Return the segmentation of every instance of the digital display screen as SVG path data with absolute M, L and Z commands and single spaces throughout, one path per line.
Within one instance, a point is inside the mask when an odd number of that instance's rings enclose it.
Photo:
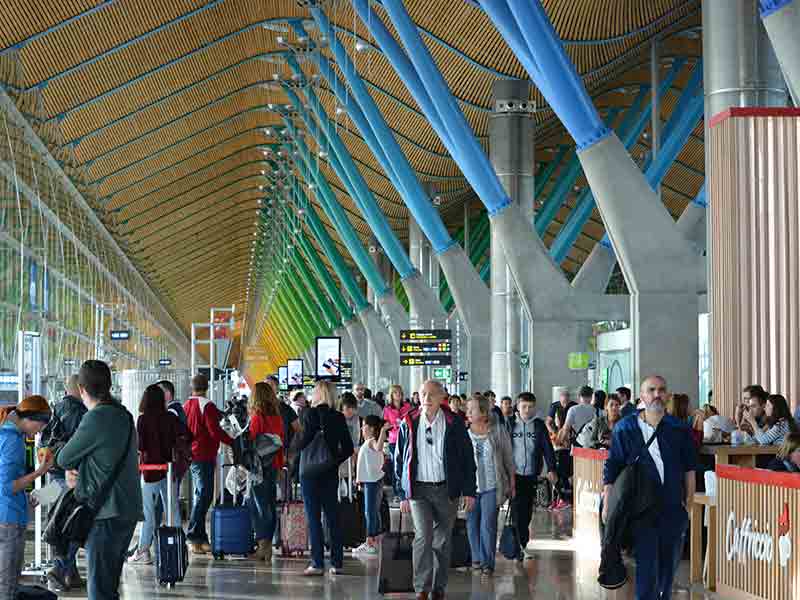
M 130 330 L 110 330 L 110 339 L 115 341 L 126 340 L 130 338 Z
M 292 390 L 295 389 L 301 389 L 303 386 L 303 361 L 300 359 L 289 359 L 287 362 L 287 379 L 288 389 Z
M 341 353 L 341 337 L 316 337 L 316 352 L 315 379 L 336 380 L 340 379 Z
M 279 391 L 288 391 L 288 366 L 280 366 L 278 372 L 279 387 Z
M 163 359 L 159 359 L 159 365 L 163 367 L 164 366 L 171 366 L 172 362 L 172 360 L 168 358 L 161 358 Z

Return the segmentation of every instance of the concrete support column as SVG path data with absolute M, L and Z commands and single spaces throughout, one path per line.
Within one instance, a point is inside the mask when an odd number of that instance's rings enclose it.
M 731 414 L 744 386 L 756 383 L 773 393 L 784 395 L 796 410 L 800 401 L 800 330 L 797 326 L 800 295 L 798 283 L 800 220 L 797 200 L 800 189 L 798 177 L 800 109 L 743 110 L 713 123 L 707 140 L 714 163 L 713 175 L 708 181 L 711 230 L 709 241 L 716 247 L 709 270 L 713 279 L 711 309 L 713 322 L 712 359 L 715 404 L 722 414 Z
M 529 99 L 530 86 L 528 81 L 510 80 L 498 80 L 493 83 L 493 107 L 489 127 L 489 153 L 492 164 L 509 197 L 518 204 L 526 220 L 533 224 L 534 178 L 534 127 L 532 106 Z M 491 387 L 498 396 L 518 394 L 521 390 L 520 343 L 520 301 L 515 282 L 508 265 L 498 231 L 492 221 L 490 248 L 491 272 Z
M 364 381 L 368 380 L 369 363 L 368 348 L 368 339 L 364 327 L 360 321 L 356 319 L 344 322 L 344 328 L 349 338 L 352 345 L 354 366 L 354 381 Z
M 419 272 L 421 285 L 425 286 L 429 285 L 430 273 L 430 264 L 429 259 L 431 252 L 430 246 L 419 225 L 413 216 L 409 215 L 409 257 L 412 263 Z M 422 367 L 402 367 L 401 371 L 408 374 L 409 388 L 412 392 L 418 389 L 428 376 L 429 369 Z M 420 309 L 416 302 L 409 298 L 409 327 L 413 329 L 418 328 L 426 328 L 431 326 L 430 321 L 426 322 L 421 318 Z M 431 189 L 426 189 L 425 192 L 431 193 Z
M 705 140 L 709 139 L 709 122 L 718 114 L 731 107 L 764 106 L 786 106 L 789 96 L 778 61 L 759 14 L 758 0 L 704 0 L 702 5 L 705 112 Z M 707 210 L 698 224 L 692 228 L 706 228 L 706 261 L 708 265 L 713 264 L 714 247 L 710 221 Z M 705 174 L 707 183 L 715 177 L 710 143 L 705 143 Z M 706 269 L 706 290 L 709 297 L 713 297 L 713 282 L 712 269 Z M 714 336 L 713 321 L 712 317 L 709 321 L 709 340 Z M 716 382 L 712 379 L 711 385 L 716 388 Z M 713 302 L 709 308 L 713 310 Z

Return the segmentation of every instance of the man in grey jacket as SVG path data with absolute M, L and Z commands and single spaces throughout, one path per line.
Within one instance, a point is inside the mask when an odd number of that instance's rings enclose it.
M 520 551 L 516 559 L 521 562 L 525 556 L 524 552 L 529 540 L 529 529 L 539 476 L 545 462 L 547 466 L 547 477 L 552 484 L 557 481 L 555 469 L 555 456 L 546 426 L 542 420 L 535 416 L 535 395 L 529 392 L 523 392 L 518 397 L 517 403 L 519 415 L 508 418 L 508 427 L 511 437 L 515 468 L 516 494 L 512 501 L 511 507 L 520 544 Z

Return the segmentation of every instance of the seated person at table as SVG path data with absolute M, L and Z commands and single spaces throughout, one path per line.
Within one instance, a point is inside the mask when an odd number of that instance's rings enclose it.
M 759 427 L 764 426 L 765 415 L 764 408 L 768 394 L 760 385 L 749 385 L 743 389 L 742 396 L 742 401 L 736 408 L 734 417 L 737 428 L 751 435 L 753 434 L 752 428 L 749 423 L 745 418 L 745 414 L 748 413 L 755 419 Z
M 683 423 L 691 426 L 690 432 L 696 447 L 702 446 L 703 437 L 702 428 L 694 426 L 694 420 L 689 411 L 689 405 L 690 401 L 688 395 L 679 393 L 674 393 L 667 402 L 666 412 Z
M 735 422 L 727 416 L 720 415 L 715 407 L 711 404 L 707 404 L 700 410 L 696 411 L 695 416 L 695 425 L 699 423 L 699 427 L 703 432 L 703 441 L 708 442 L 717 443 L 730 440 L 730 435 L 736 428 Z
M 753 430 L 753 436 L 759 445 L 778 445 L 782 444 L 786 435 L 791 432 L 798 432 L 798 427 L 792 416 L 786 399 L 780 395 L 769 395 L 765 407 L 766 420 L 764 426 L 759 426 L 755 418 L 749 411 L 744 413 L 744 418 Z
M 793 432 L 786 435 L 782 446 L 780 450 L 768 467 L 770 470 L 782 472 L 800 473 L 800 433 Z

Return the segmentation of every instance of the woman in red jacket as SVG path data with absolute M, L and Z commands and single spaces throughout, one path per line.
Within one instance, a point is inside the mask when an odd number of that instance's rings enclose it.
M 263 482 L 251 488 L 248 503 L 258 544 L 258 548 L 253 558 L 270 562 L 272 558 L 272 541 L 276 526 L 276 483 L 277 473 L 284 467 L 284 453 L 282 447 L 272 458 L 265 461 L 262 467 Z M 279 412 L 278 399 L 270 385 L 262 381 L 255 385 L 254 392 L 249 403 L 249 412 L 250 416 L 249 435 L 254 442 L 259 435 L 273 435 L 279 437 L 283 446 L 284 440 L 283 421 Z

